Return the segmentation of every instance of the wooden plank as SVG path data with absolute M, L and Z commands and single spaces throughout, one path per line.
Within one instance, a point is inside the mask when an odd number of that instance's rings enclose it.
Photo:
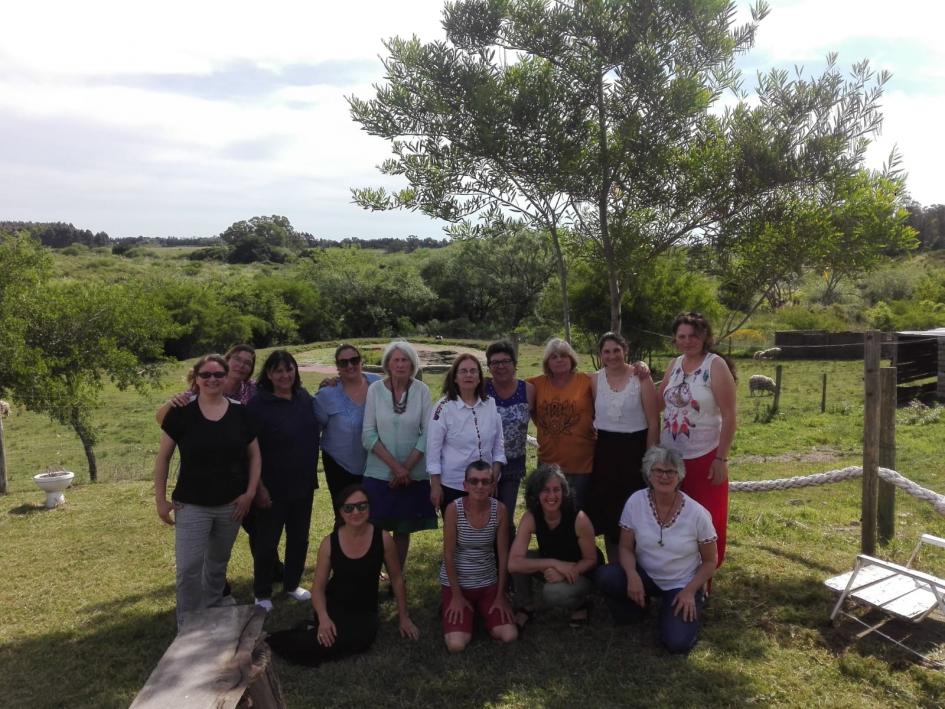
M 855 585 L 849 595 L 857 600 L 903 618 L 911 620 L 922 616 L 935 606 L 936 600 L 928 585 L 908 575 L 894 572 L 882 567 L 868 565 L 861 568 L 855 579 Z M 843 593 L 851 575 L 852 571 L 826 580 L 825 585 L 834 590 Z
M 856 584 L 851 590 L 859 589 L 895 575 L 897 573 L 879 566 L 867 565 L 861 568 L 856 577 Z M 850 571 L 828 579 L 824 582 L 826 586 L 840 592 L 844 591 L 850 578 L 854 572 Z
M 881 367 L 880 372 L 880 399 L 879 466 L 894 470 L 896 469 L 896 417 L 897 403 L 896 380 L 896 367 Z M 878 496 L 877 500 L 878 516 L 878 539 L 886 545 L 895 535 L 895 486 L 881 478 L 878 483 Z
M 266 612 L 249 605 L 205 609 L 187 614 L 178 634 L 131 705 L 135 709 L 210 709 L 232 709 L 236 707 L 252 679 L 252 652 L 261 635 Z

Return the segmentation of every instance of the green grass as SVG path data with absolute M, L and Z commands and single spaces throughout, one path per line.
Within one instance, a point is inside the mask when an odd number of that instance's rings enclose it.
M 366 656 L 312 670 L 279 665 L 280 679 L 290 706 L 487 706 L 518 707 L 582 705 L 600 707 L 645 704 L 656 706 L 940 706 L 945 704 L 945 674 L 914 664 L 905 653 L 880 640 L 850 641 L 854 628 L 847 622 L 834 629 L 826 620 L 833 597 L 821 584 L 824 578 L 850 567 L 859 545 L 859 481 L 783 492 L 732 494 L 728 556 L 719 574 L 700 643 L 688 658 L 670 657 L 657 648 L 653 623 L 634 629 L 613 628 L 599 603 L 588 628 L 572 630 L 560 614 L 540 615 L 517 644 L 501 648 L 479 635 L 464 656 L 451 657 L 443 650 L 436 613 L 440 533 L 416 534 L 408 568 L 410 609 L 423 635 L 417 644 L 397 638 L 391 603 L 381 606 L 385 621 L 375 647 Z M 107 390 L 96 418 L 102 429 L 98 450 L 103 484 L 85 484 L 84 456 L 72 432 L 17 408 L 5 424 L 12 493 L 0 499 L 7 513 L 0 515 L 1 606 L 5 611 L 0 631 L 0 694 L 8 706 L 124 706 L 132 699 L 174 636 L 173 532 L 157 521 L 149 477 L 158 436 L 152 411 L 169 393 L 180 389 L 186 364 L 170 366 L 160 389 L 148 396 Z M 859 464 L 862 429 L 862 364 L 837 362 L 785 362 L 781 413 L 768 423 L 758 422 L 771 397 L 747 397 L 747 376 L 774 373 L 774 363 L 739 360 L 739 424 L 731 469 L 734 479 L 778 478 Z M 945 465 L 939 456 L 945 425 L 942 420 L 898 427 L 898 469 L 910 478 L 936 490 L 945 490 Z M 930 505 L 899 495 L 896 540 L 879 555 L 903 561 L 921 530 L 945 535 L 945 525 Z M 29 478 L 34 473 L 59 464 L 77 471 L 80 484 L 67 491 L 67 506 L 50 512 L 39 509 L 42 497 Z M 235 547 L 229 574 L 240 602 L 251 602 L 251 562 L 243 535 Z M 304 607 L 278 596 L 268 629 L 288 627 L 306 615 Z M 331 517 L 325 489 L 316 494 L 312 544 L 328 532 Z M 331 361 L 332 343 L 297 348 L 308 361 Z M 526 346 L 521 352 L 521 374 L 536 373 L 541 349 Z M 828 413 L 819 413 L 821 373 L 828 372 Z M 932 638 L 945 639 L 945 625 L 931 620 Z M 937 561 L 929 555 L 932 570 L 945 571 L 945 555 Z M 429 377 L 430 389 L 439 390 L 440 377 Z M 321 375 L 305 375 L 307 385 L 314 385 Z

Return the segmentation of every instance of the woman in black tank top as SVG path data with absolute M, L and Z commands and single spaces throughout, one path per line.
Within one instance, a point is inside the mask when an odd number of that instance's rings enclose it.
M 515 592 L 514 603 L 517 624 L 522 628 L 534 612 L 531 586 L 533 579 L 543 580 L 542 597 L 544 606 L 565 608 L 572 611 L 571 625 L 584 625 L 588 620 L 587 597 L 594 587 L 587 575 L 600 563 L 600 554 L 595 545 L 593 526 L 585 513 L 575 510 L 567 478 L 557 465 L 542 465 L 526 482 L 525 499 L 527 510 L 521 520 L 510 552 L 508 566 L 512 575 Z M 532 534 L 537 537 L 538 552 L 528 550 Z
M 368 651 L 376 636 L 378 627 L 378 580 L 382 562 L 386 566 L 397 604 L 401 636 L 418 639 L 419 631 L 410 618 L 407 609 L 405 587 L 393 540 L 389 534 L 369 523 L 370 510 L 367 495 L 361 485 L 351 485 L 338 496 L 337 512 L 342 524 L 321 542 L 318 552 L 312 598 L 316 622 L 307 622 L 302 626 L 272 634 L 267 641 L 277 655 L 293 663 L 312 666 L 331 660 Z

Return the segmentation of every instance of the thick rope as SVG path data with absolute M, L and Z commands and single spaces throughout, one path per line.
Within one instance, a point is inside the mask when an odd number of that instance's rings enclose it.
M 861 466 L 851 466 L 842 469 L 804 476 L 799 476 L 783 479 L 756 481 L 731 481 L 728 488 L 732 491 L 751 492 L 782 490 L 821 485 L 853 479 L 862 476 L 863 470 Z M 879 477 L 917 498 L 931 503 L 939 514 L 945 515 L 945 496 L 920 486 L 891 469 L 879 467 Z

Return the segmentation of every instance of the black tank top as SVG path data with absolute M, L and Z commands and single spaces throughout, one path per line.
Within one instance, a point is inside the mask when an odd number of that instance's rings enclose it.
M 541 513 L 535 515 L 536 535 L 539 549 L 540 557 L 575 563 L 583 558 L 575 531 L 576 511 L 568 505 L 569 509 L 561 509 L 562 516 L 560 522 L 554 530 L 549 529 Z
M 378 607 L 378 599 L 379 574 L 384 558 L 384 547 L 381 529 L 375 525 L 371 544 L 368 550 L 362 557 L 354 559 L 347 557 L 342 550 L 338 538 L 337 529 L 330 536 L 330 553 L 332 574 L 326 589 L 326 598 L 334 604 L 338 604 L 349 611 L 361 611 L 376 612 Z

